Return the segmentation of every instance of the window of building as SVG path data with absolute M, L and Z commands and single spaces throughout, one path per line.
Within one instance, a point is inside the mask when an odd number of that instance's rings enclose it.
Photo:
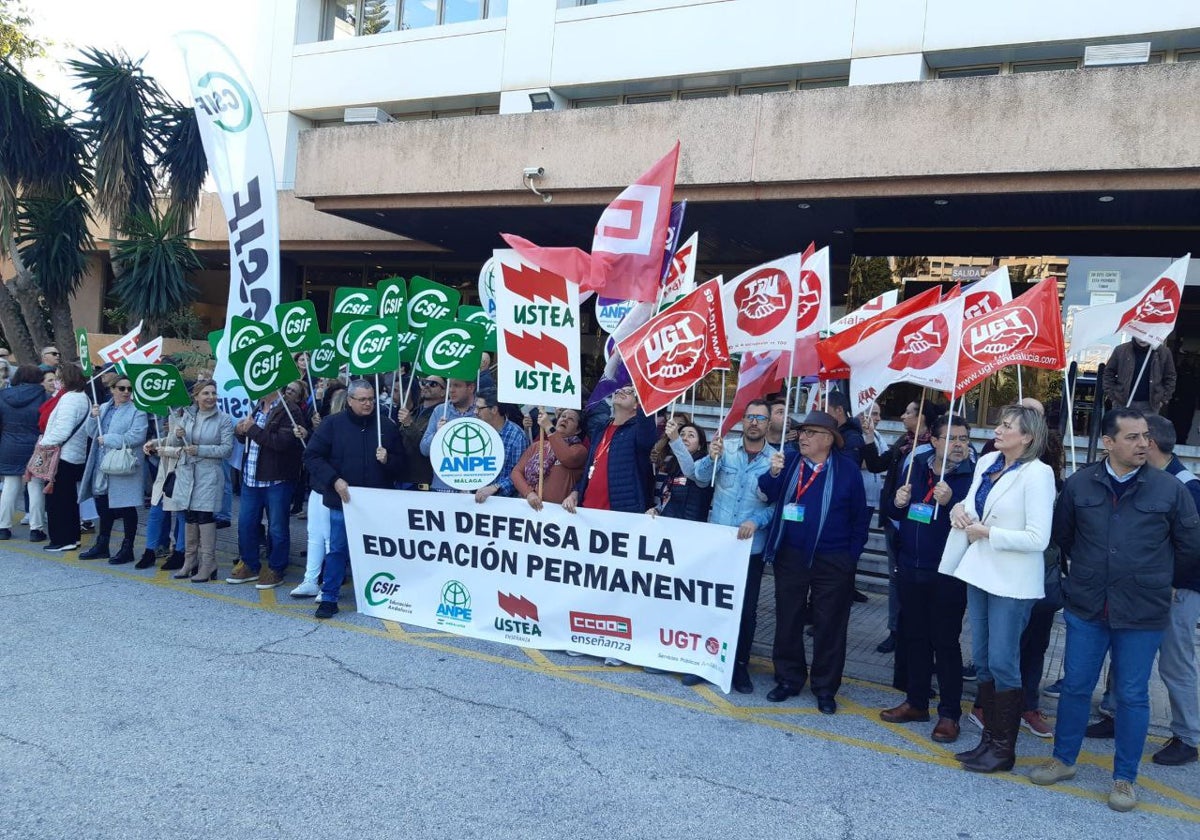
M 507 15 L 508 0 L 324 0 L 322 40 L 332 40 L 454 23 L 503 17 Z
M 1013 63 L 1012 67 L 1012 73 L 1046 72 L 1051 71 L 1073 70 L 1078 69 L 1079 65 L 1078 59 L 1069 59 L 1065 60 Z
M 625 96 L 625 104 L 639 104 L 672 101 L 675 94 L 668 92 L 661 93 L 629 95 Z
M 792 89 L 790 83 L 774 83 L 770 84 L 747 85 L 738 87 L 736 91 L 737 95 L 741 96 L 746 95 L 757 95 L 780 92 L 786 92 Z
M 849 77 L 837 77 L 833 78 L 808 80 L 798 82 L 796 86 L 797 90 L 808 90 L 839 87 L 845 87 L 849 85 Z
M 578 109 L 614 106 L 620 104 L 620 97 L 602 97 L 600 98 L 581 99 L 572 101 L 572 107 Z
M 729 94 L 729 88 L 715 88 L 713 89 L 706 89 L 683 91 L 679 92 L 679 99 L 682 101 L 715 98 L 726 98 Z
M 1177 62 L 1187 61 L 1200 60 L 1200 50 L 1182 50 L 1177 52 L 1175 57 Z
M 937 79 L 950 79 L 989 76 L 1000 75 L 1000 65 L 988 65 L 984 66 L 959 68 L 946 68 L 937 70 Z

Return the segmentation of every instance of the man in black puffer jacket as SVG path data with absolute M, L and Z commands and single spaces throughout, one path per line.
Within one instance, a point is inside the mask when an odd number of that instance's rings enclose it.
M 338 612 L 337 602 L 349 560 L 349 551 L 342 504 L 350 501 L 350 487 L 391 488 L 403 472 L 404 457 L 402 441 L 398 429 L 390 419 L 383 418 L 380 428 L 381 440 L 377 437 L 375 416 L 375 393 L 372 385 L 366 380 L 356 380 L 349 385 L 346 409 L 322 422 L 305 451 L 304 461 L 314 487 L 321 489 L 324 506 L 330 509 L 329 551 L 325 559 L 322 588 L 316 612 L 316 618 L 330 618 Z

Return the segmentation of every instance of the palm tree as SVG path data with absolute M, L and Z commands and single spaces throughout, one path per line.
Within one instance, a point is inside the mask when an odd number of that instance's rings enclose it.
M 95 160 L 95 206 L 109 222 L 109 254 L 115 277 L 114 291 L 128 317 L 145 321 L 142 337 L 153 338 L 167 315 L 188 305 L 196 293 L 187 273 L 201 267 L 185 236 L 190 227 L 208 169 L 194 110 L 181 105 L 164 92 L 154 79 L 142 73 L 140 61 L 98 50 L 84 50 L 82 59 L 68 62 L 89 100 L 88 115 L 83 127 Z
M 36 360 L 39 347 L 52 343 L 62 346 L 67 359 L 74 344 L 69 302 L 86 269 L 86 251 L 92 246 L 87 224 L 91 214 L 84 196 L 92 189 L 82 137 L 71 120 L 71 112 L 30 82 L 11 62 L 0 60 L 0 159 L 0 253 L 12 262 L 15 275 L 0 282 L 0 326 L 17 357 Z

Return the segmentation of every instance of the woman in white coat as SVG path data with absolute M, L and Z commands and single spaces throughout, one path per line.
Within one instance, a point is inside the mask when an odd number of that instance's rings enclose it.
M 74 550 L 79 547 L 80 520 L 77 485 L 83 473 L 87 454 L 87 435 L 84 424 L 89 415 L 89 400 L 83 392 L 86 382 L 78 365 L 68 363 L 60 365 L 56 373 L 56 380 L 63 392 L 47 420 L 47 426 L 40 443 L 47 446 L 56 445 L 60 447 L 60 458 L 53 484 L 46 487 L 46 513 L 50 540 L 43 550 L 58 552 Z
M 950 510 L 951 529 L 939 570 L 968 583 L 968 606 L 974 660 L 978 674 L 977 705 L 983 709 L 984 730 L 979 746 L 955 756 L 967 770 L 978 772 L 1010 771 L 1015 763 L 1015 746 L 1023 708 L 1019 642 L 1034 603 L 1044 596 L 1044 550 L 1049 543 L 1055 495 L 1053 469 L 1038 460 L 1046 444 L 1047 430 L 1042 415 L 1024 406 L 1006 406 L 995 432 L 995 451 L 979 459 L 966 499 Z

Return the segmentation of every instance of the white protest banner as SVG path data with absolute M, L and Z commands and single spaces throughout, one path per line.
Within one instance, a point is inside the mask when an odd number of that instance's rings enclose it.
M 230 51 L 219 40 L 207 33 L 191 31 L 175 35 L 186 66 L 203 146 L 229 228 L 231 282 L 228 295 L 224 334 L 216 350 L 215 381 L 219 383 L 218 408 L 236 419 L 249 415 L 250 402 L 230 364 L 228 344 L 233 335 L 230 323 L 235 315 L 275 327 L 274 307 L 280 302 L 279 273 L 279 228 L 275 177 L 265 121 L 250 81 Z
M 494 253 L 496 268 L 496 323 L 498 343 L 498 399 L 505 403 L 542 405 L 577 409 L 581 407 L 582 381 L 579 321 L 579 285 L 560 276 L 526 263 L 514 250 L 498 249 Z
M 528 648 L 564 650 L 618 658 L 628 663 L 701 676 L 728 692 L 734 663 L 751 541 L 737 539 L 735 528 L 702 523 L 581 508 L 573 515 L 550 503 L 537 513 L 522 500 L 493 497 L 480 506 L 472 495 L 351 488 L 351 500 L 344 508 L 358 611 L 375 617 Z
M 103 364 L 114 364 L 137 350 L 137 344 L 139 340 L 143 322 L 139 321 L 137 325 L 124 335 L 99 350 L 97 354 L 101 359 Z

